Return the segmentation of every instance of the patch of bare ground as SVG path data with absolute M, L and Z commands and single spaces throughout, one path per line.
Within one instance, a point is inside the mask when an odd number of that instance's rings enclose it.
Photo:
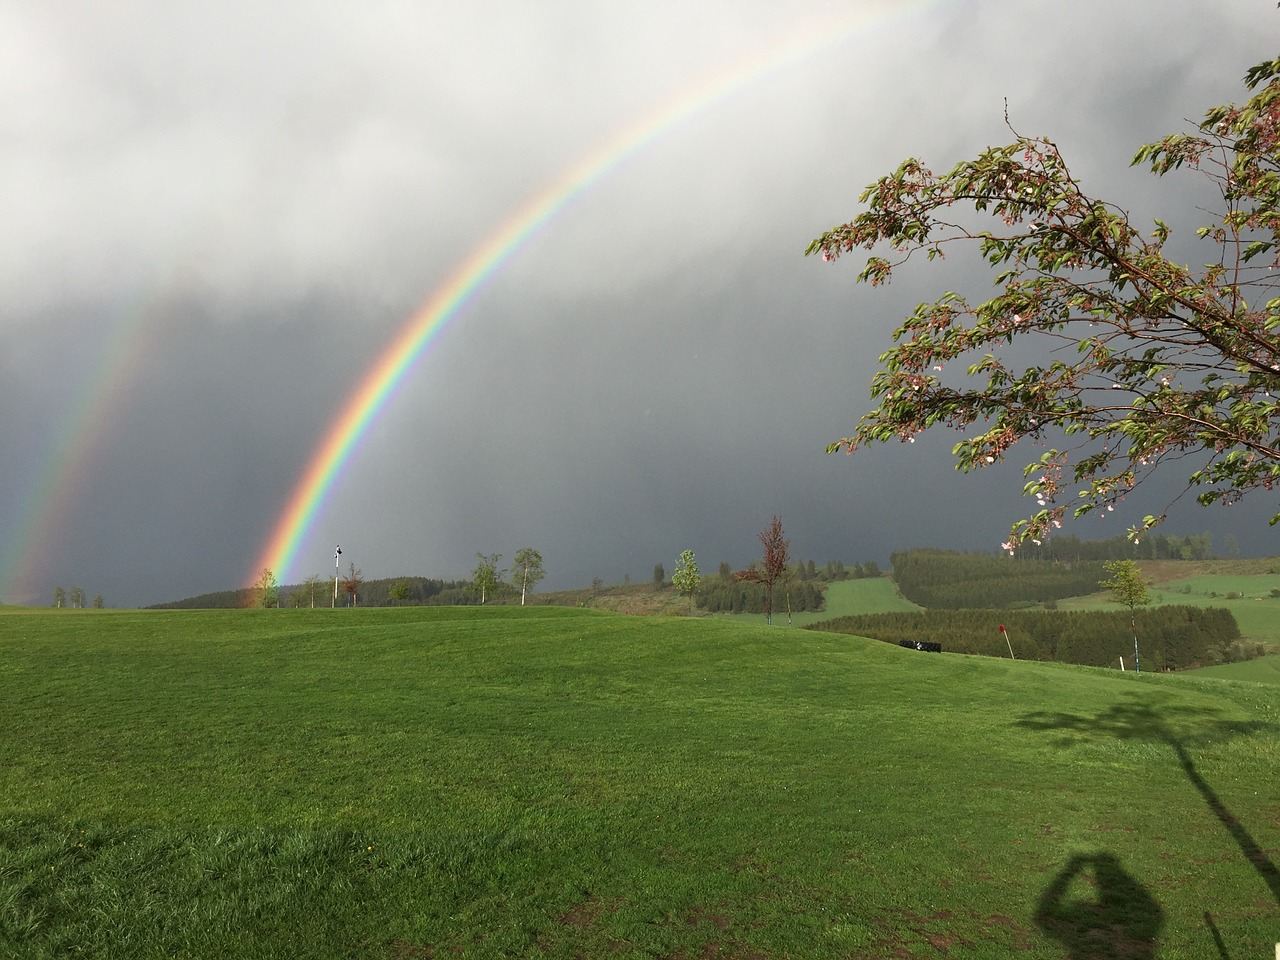
M 396 960 L 430 960 L 442 956 L 460 956 L 464 949 L 458 945 L 441 952 L 433 945 L 423 945 L 415 944 L 404 941 L 396 941 L 390 944 L 390 956 Z
M 747 946 L 735 941 L 722 942 L 718 941 L 708 941 L 696 954 L 683 951 L 667 955 L 661 960 L 770 960 L 770 955 L 758 952 Z
M 607 900 L 603 900 L 592 894 L 559 917 L 559 922 L 565 925 L 583 928 L 593 926 L 603 914 L 614 913 L 620 908 L 624 901 L 618 898 Z
M 1274 572 L 1280 564 L 1278 558 L 1230 558 L 1206 560 L 1143 560 L 1138 563 L 1143 574 L 1155 584 L 1203 575 L 1244 576 L 1269 574 Z
M 940 957 L 950 956 L 953 949 L 971 950 L 982 942 L 997 944 L 1009 951 L 1025 951 L 1031 949 L 1033 931 L 1003 914 L 980 914 L 974 911 L 958 912 L 944 909 L 927 915 L 906 908 L 894 907 L 873 922 L 881 931 L 877 940 L 866 950 L 852 955 L 857 960 L 872 960 L 876 958 L 891 958 L 895 960 L 911 960 L 919 955 L 917 948 L 928 945 Z

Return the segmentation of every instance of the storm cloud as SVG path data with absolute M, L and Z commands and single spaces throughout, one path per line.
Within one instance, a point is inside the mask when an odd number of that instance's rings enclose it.
M 948 286 L 990 284 L 958 267 L 914 273 L 884 290 L 855 285 L 856 260 L 825 264 L 802 253 L 813 236 L 855 214 L 861 188 L 911 154 L 942 169 L 1016 130 L 1055 139 L 1089 190 L 1146 217 L 1186 204 L 1179 183 L 1128 168 L 1137 145 L 1183 128 L 1213 104 L 1241 98 L 1243 70 L 1269 55 L 1276 7 L 1260 0 L 1085 0 L 1071 5 L 1019 2 L 588 3 L 218 2 L 8 3 L 0 8 L 0 211 L 0 451 L 0 602 L 49 603 L 54 586 L 75 584 L 119 607 L 156 602 L 244 584 L 311 456 L 348 398 L 415 311 L 518 210 L 619 133 L 715 77 L 742 72 L 732 91 L 658 131 L 562 208 L 506 260 L 416 362 L 358 444 L 304 536 L 290 579 L 329 571 L 336 542 L 367 576 L 467 576 L 476 554 L 537 547 L 547 562 L 546 589 L 646 577 L 690 547 L 705 568 L 756 556 L 756 532 L 779 513 L 799 558 L 886 561 L 891 550 L 923 544 L 993 551 L 1023 509 L 1020 468 L 974 478 L 951 470 L 948 435 L 850 457 L 823 454 L 865 408 L 875 361 L 902 315 Z M 1173 514 L 1173 531 L 1231 533 L 1247 551 L 1269 551 L 1263 505 Z M 1078 536 L 1111 536 L 1160 503 L 1134 500 L 1131 517 L 1077 525 Z M 767 69 L 749 69 L 793 41 L 801 52 Z

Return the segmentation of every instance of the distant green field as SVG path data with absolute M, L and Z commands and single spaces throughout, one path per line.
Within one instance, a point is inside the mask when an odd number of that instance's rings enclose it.
M 1230 610 L 1238 622 L 1243 637 L 1262 643 L 1280 645 L 1280 598 L 1271 598 L 1270 591 L 1280 586 L 1280 577 L 1267 575 L 1247 576 L 1203 575 L 1155 584 L 1150 591 L 1154 603 L 1163 604 L 1222 607 Z M 1060 609 L 1115 608 L 1107 593 L 1100 593 L 1089 597 L 1075 598 L 1058 602 Z M 1230 594 L 1239 594 L 1243 599 L 1227 599 Z
M 826 586 L 824 611 L 795 613 L 791 617 L 794 625 L 803 626 L 836 617 L 865 613 L 912 611 L 921 609 L 902 597 L 889 577 L 836 581 Z M 779 587 L 775 592 L 773 625 L 786 625 L 787 619 L 784 592 Z M 765 624 L 764 614 L 733 614 L 732 619 L 739 622 Z
M 1196 677 L 1205 677 L 1275 684 L 1280 684 L 1280 655 L 1272 655 L 1244 662 L 1211 666 L 1194 671 Z
M 538 958 L 1051 958 L 1095 956 L 1099 942 L 1130 958 L 1270 957 L 1278 931 L 1280 829 L 1280 687 L 909 651 L 880 642 L 710 618 L 629 617 L 586 610 L 517 607 L 262 611 L 8 613 L 0 630 L 0 957 Z

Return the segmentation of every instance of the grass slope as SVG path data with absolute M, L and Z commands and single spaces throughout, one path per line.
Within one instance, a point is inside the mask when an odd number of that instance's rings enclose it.
M 8 957 L 505 957 L 818 958 L 1071 956 L 1192 957 L 1270 955 L 1280 894 L 1280 802 L 1273 777 L 1280 759 L 1280 687 L 909 652 L 880 642 L 706 618 L 632 618 L 586 610 L 541 607 L 282 611 L 12 613 L 0 622 L 0 955 Z
M 1212 677 L 1224 679 L 1275 684 L 1280 684 L 1280 655 L 1271 655 L 1248 661 L 1211 666 L 1194 671 L 1197 677 Z
M 1150 588 L 1152 603 L 1159 605 L 1188 605 L 1229 609 L 1239 625 L 1243 639 L 1280 647 L 1280 598 L 1271 597 L 1270 590 L 1280 584 L 1280 578 L 1273 576 L 1251 576 L 1202 574 L 1194 576 L 1154 582 Z M 1111 600 L 1109 592 L 1100 592 L 1089 596 L 1066 599 L 1058 602 L 1059 609 L 1124 609 Z M 1228 599 L 1229 594 L 1239 594 L 1241 599 Z
M 792 615 L 794 625 L 802 626 L 842 616 L 864 613 L 914 611 L 922 609 L 903 598 L 890 577 L 837 581 L 827 584 L 824 595 L 824 611 L 798 612 Z M 787 618 L 784 592 L 781 586 L 775 588 L 773 624 L 786 624 Z M 734 621 L 764 625 L 767 621 L 763 614 L 729 614 Z

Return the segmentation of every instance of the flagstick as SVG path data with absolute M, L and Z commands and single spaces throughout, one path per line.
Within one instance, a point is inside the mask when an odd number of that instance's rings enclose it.
M 1001 633 L 1005 636 L 1011 658 L 1012 659 L 1017 660 L 1013 653 L 1010 639 L 1005 627 L 1002 623 L 999 628 Z

